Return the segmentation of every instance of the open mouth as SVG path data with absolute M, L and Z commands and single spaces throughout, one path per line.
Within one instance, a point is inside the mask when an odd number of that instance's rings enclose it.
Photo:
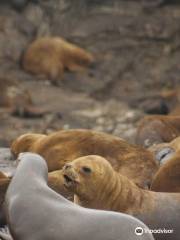
M 68 183 L 73 182 L 73 178 L 72 180 L 68 175 L 64 174 L 64 178 L 67 184 Z
M 66 174 L 62 175 L 64 176 L 65 183 L 63 184 L 67 187 L 71 187 L 75 186 L 77 182 L 76 181 L 76 180 L 71 178 L 71 177 Z

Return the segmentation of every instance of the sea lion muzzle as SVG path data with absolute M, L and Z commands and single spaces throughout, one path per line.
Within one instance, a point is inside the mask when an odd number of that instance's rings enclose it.
M 63 169 L 64 183 L 65 187 L 70 188 L 74 188 L 79 182 L 78 176 L 75 170 L 71 164 L 66 164 Z

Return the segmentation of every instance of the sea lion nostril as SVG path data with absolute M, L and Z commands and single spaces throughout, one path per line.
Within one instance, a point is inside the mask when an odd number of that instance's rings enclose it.
M 65 170 L 70 169 L 72 166 L 70 164 L 66 164 L 64 167 Z

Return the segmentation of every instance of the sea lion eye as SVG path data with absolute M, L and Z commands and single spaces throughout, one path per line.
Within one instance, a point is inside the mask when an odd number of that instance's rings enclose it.
M 83 168 L 82 166 L 82 171 L 87 174 L 90 174 L 92 172 L 90 168 L 85 166 Z

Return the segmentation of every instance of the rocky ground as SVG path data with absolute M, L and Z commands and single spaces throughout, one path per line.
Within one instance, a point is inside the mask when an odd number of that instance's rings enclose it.
M 162 97 L 160 92 L 177 89 L 180 84 L 180 66 L 179 62 L 180 56 L 180 7 L 177 3 L 170 5 L 168 3 L 158 7 L 154 5 L 150 6 L 142 0 L 133 1 L 113 0 L 109 1 L 67 0 L 48 0 L 37 3 L 29 3 L 21 12 L 13 9 L 8 1 L 0 6 L 0 76 L 3 80 L 7 77 L 16 82 L 20 88 L 25 88 L 30 92 L 33 102 L 37 107 L 48 112 L 38 118 L 32 118 L 20 116 L 14 116 L 4 107 L 0 107 L 0 147 L 9 146 L 12 140 L 24 132 L 38 132 L 49 133 L 60 129 L 79 128 L 88 128 L 103 131 L 117 135 L 133 143 L 138 121 L 145 113 L 147 109 L 157 104 L 161 112 Z M 64 79 L 59 81 L 58 86 L 54 86 L 47 80 L 41 81 L 23 71 L 21 67 L 21 56 L 28 45 L 33 39 L 46 35 L 60 36 L 92 52 L 96 59 L 96 68 L 83 74 L 65 74 Z M 166 113 L 172 105 L 168 101 Z

